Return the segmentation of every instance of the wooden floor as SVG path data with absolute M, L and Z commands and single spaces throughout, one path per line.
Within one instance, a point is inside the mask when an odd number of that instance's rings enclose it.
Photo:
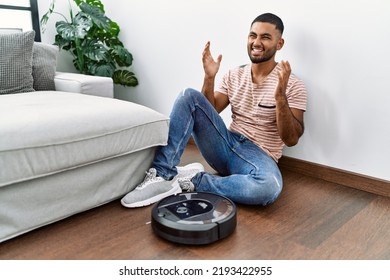
M 269 259 L 274 260 L 339 259 L 390 259 L 390 198 L 383 197 L 283 170 L 284 188 L 281 196 L 274 205 L 266 207 L 253 207 L 238 205 L 237 220 L 237 227 L 234 233 L 225 239 L 206 246 L 191 246 L 177 245 L 161 239 L 152 232 L 150 218 L 152 206 L 135 209 L 127 209 L 121 206 L 119 200 L 77 215 L 0 244 L 0 259 L 73 259 L 77 260 L 84 259 L 185 259 Z M 182 160 L 183 164 L 195 161 L 204 162 L 195 147 L 190 145 L 186 150 Z

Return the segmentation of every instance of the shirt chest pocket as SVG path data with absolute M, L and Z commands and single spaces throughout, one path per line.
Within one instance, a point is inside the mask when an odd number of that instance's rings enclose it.
M 260 124 L 264 124 L 275 123 L 276 121 L 276 104 L 274 103 L 268 103 L 262 104 L 264 103 L 259 103 L 256 110 L 256 118 Z

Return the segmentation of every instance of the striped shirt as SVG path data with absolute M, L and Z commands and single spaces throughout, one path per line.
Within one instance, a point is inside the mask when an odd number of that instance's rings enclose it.
M 229 71 L 223 78 L 217 90 L 219 92 L 228 96 L 230 102 L 232 113 L 232 122 L 229 129 L 244 135 L 262 149 L 277 162 L 282 155 L 282 151 L 284 144 L 279 135 L 276 120 L 276 102 L 274 96 L 276 86 L 278 82 L 278 71 L 281 69 L 279 63 L 261 84 L 254 84 L 252 81 L 251 68 L 251 63 Z M 293 74 L 291 74 L 289 80 L 286 92 L 287 99 L 290 107 L 306 111 L 307 95 L 304 83 Z

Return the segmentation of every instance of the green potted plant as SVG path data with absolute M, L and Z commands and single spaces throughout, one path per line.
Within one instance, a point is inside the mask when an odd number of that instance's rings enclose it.
M 138 85 L 138 81 L 134 73 L 128 70 L 133 61 L 133 56 L 124 46 L 119 37 L 120 28 L 117 23 L 113 21 L 105 15 L 104 6 L 100 0 L 73 0 L 79 9 L 77 13 L 74 15 L 70 0 L 68 0 L 69 12 L 69 19 L 62 14 L 55 12 L 55 0 L 53 0 L 48 11 L 41 19 L 41 28 L 43 33 L 51 14 L 59 14 L 64 20 L 56 22 L 56 34 L 54 44 L 59 46 L 59 48 L 70 52 L 74 58 L 73 63 L 75 67 L 80 73 L 99 76 L 112 77 L 115 84 L 119 84 L 125 86 L 134 86 Z

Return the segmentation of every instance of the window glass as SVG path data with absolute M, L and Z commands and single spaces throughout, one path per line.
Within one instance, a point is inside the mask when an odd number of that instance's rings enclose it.
M 29 7 L 30 5 L 30 0 L 0 0 L 0 5 L 5 5 L 18 6 Z
M 22 31 L 28 31 L 33 29 L 32 24 L 31 16 L 31 12 L 29 11 L 13 10 L 4 9 L 0 9 L 0 28 L 5 29 L 22 29 Z
M 13 30 L 26 31 L 35 30 L 35 41 L 41 42 L 37 1 L 38 0 L 0 0 L 0 28 L 2 31 L 2 33 L 7 32 L 13 32 Z

